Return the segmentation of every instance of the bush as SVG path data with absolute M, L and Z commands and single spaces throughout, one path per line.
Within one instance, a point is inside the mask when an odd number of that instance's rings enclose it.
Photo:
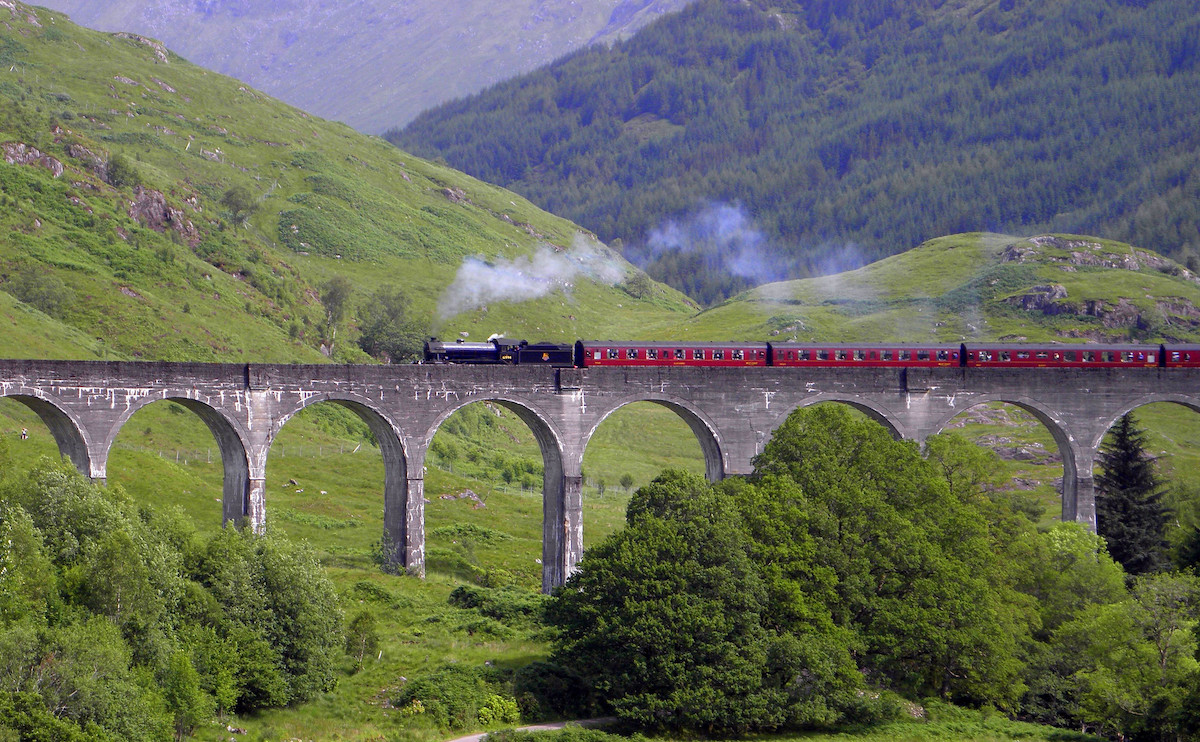
M 440 729 L 458 729 L 473 725 L 478 721 L 479 713 L 496 690 L 488 685 L 476 670 L 451 665 L 409 682 L 391 703 L 396 708 L 414 707 L 418 703 L 424 708 L 424 712 Z
M 449 603 L 458 608 L 478 610 L 483 616 L 494 619 L 508 625 L 526 624 L 540 619 L 546 602 L 549 598 L 541 594 L 514 588 L 494 589 L 464 585 L 455 589 L 450 595 Z
M 109 158 L 105 172 L 105 180 L 114 187 L 133 187 L 141 184 L 141 178 L 136 168 L 130 160 L 121 154 L 114 154 Z
M 484 706 L 478 712 L 478 720 L 481 725 L 488 726 L 499 724 L 517 724 L 520 720 L 520 714 L 517 703 L 514 699 L 497 694 L 493 694 L 486 699 Z
M 516 696 L 523 699 L 532 698 L 535 702 L 536 709 L 525 709 L 528 714 L 542 713 L 548 716 L 563 718 L 578 718 L 591 712 L 590 689 L 580 676 L 563 666 L 551 662 L 537 661 L 517 670 L 513 679 L 513 689 Z

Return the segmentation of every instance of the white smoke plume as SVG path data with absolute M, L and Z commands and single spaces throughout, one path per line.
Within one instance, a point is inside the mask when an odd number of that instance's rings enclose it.
M 682 221 L 671 220 L 650 232 L 647 241 L 648 261 L 666 252 L 676 250 L 685 253 L 699 253 L 705 256 L 710 265 L 720 265 L 725 271 L 760 284 L 783 279 L 788 275 L 777 258 L 773 257 L 766 236 L 757 228 L 752 218 L 741 206 L 714 201 Z
M 532 256 L 521 256 L 489 262 L 479 257 L 470 257 L 464 260 L 453 281 L 438 299 L 437 320 L 439 324 L 456 315 L 497 302 L 521 302 L 543 297 L 558 291 L 569 292 L 580 278 L 614 286 L 624 280 L 628 266 L 606 248 L 578 235 L 570 249 L 559 251 L 546 245 L 540 245 Z

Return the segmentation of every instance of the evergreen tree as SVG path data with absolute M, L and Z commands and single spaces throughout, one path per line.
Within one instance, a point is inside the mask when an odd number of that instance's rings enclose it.
M 1162 482 L 1155 472 L 1154 461 L 1147 453 L 1145 432 L 1137 427 L 1135 419 L 1128 413 L 1119 420 L 1101 449 L 1100 457 L 1101 473 L 1096 481 L 1097 495 L 1096 505 L 1098 532 L 1104 537 L 1113 558 L 1122 564 L 1128 574 L 1135 575 L 1156 571 L 1165 567 L 1167 543 L 1164 536 L 1169 515 L 1162 501 Z

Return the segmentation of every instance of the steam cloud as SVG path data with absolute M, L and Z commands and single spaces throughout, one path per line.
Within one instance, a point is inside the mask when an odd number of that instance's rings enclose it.
M 500 301 L 521 302 L 543 297 L 558 291 L 569 292 L 575 282 L 581 278 L 611 285 L 621 282 L 627 270 L 626 264 L 601 247 L 578 235 L 568 251 L 558 252 L 546 245 L 539 246 L 533 255 L 500 260 L 490 263 L 478 257 L 467 258 L 459 268 L 455 278 L 439 298 L 437 309 L 438 324 L 458 314 Z
M 646 246 L 648 263 L 668 251 L 703 254 L 709 264 L 756 283 L 765 283 L 786 278 L 787 273 L 777 256 L 772 256 L 766 236 L 754 225 L 753 220 L 742 207 L 725 203 L 714 202 L 682 221 L 671 220 L 650 232 Z

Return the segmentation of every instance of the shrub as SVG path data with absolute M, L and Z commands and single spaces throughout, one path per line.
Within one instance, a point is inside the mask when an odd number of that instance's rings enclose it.
M 477 671 L 469 668 L 450 666 L 413 680 L 406 685 L 392 702 L 393 707 L 402 708 L 413 706 L 418 703 L 424 708 L 424 712 L 440 729 L 458 729 L 477 723 L 480 709 L 485 706 L 496 690 L 489 687 Z
M 487 699 L 478 713 L 478 720 L 481 725 L 488 726 L 499 724 L 517 724 L 520 720 L 520 714 L 517 703 L 514 699 L 496 694 L 492 694 Z
M 590 689 L 580 676 L 563 666 L 550 662 L 538 661 L 516 670 L 513 680 L 513 691 L 519 698 L 531 698 L 535 701 L 537 710 L 550 716 L 565 718 L 577 718 L 587 714 L 591 711 Z

